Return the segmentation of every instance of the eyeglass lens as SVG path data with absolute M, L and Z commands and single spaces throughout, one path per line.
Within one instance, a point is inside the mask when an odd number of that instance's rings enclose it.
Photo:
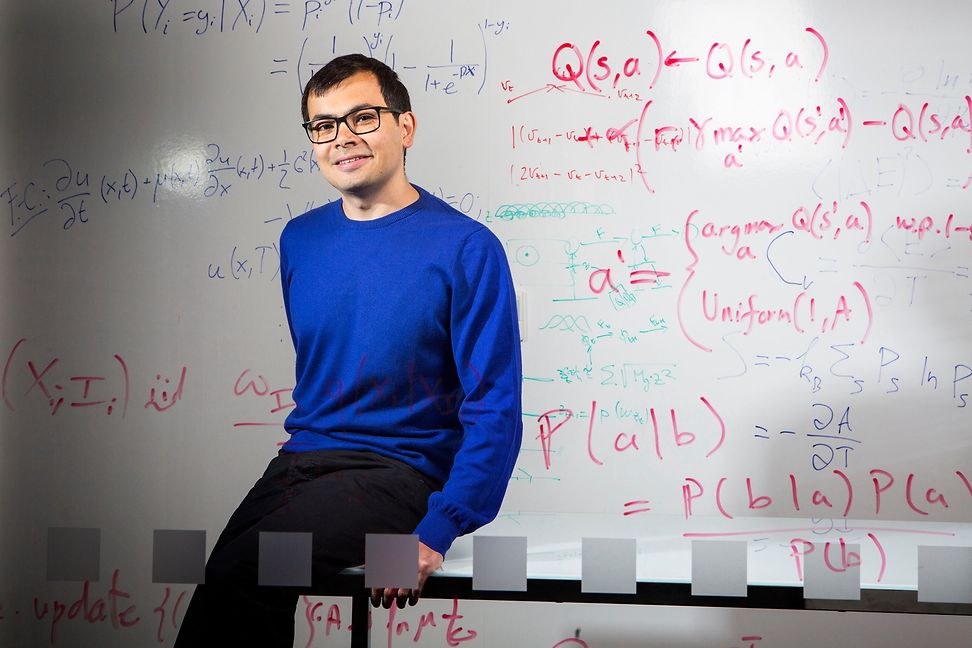
M 353 112 L 340 118 L 329 118 L 314 121 L 308 124 L 306 130 L 312 142 L 317 143 L 325 143 L 336 139 L 339 127 L 342 123 L 353 133 L 357 135 L 367 134 L 378 129 L 380 124 L 380 111 L 375 108 L 365 108 Z

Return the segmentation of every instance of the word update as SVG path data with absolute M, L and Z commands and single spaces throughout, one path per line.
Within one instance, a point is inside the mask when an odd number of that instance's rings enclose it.
M 29 621 L 46 624 L 49 645 L 75 646 L 77 642 L 70 635 L 71 626 L 84 625 L 104 627 L 109 632 L 121 634 L 131 639 L 147 625 L 153 624 L 155 642 L 161 644 L 174 640 L 188 600 L 189 590 L 164 586 L 159 596 L 160 601 L 151 611 L 158 619 L 152 619 L 127 588 L 123 588 L 121 570 L 116 568 L 112 572 L 111 580 L 103 594 L 97 590 L 98 585 L 86 580 L 80 585 L 81 591 L 76 599 L 38 596 L 33 596 L 30 616 L 20 617 L 19 610 L 14 610 L 15 616 Z

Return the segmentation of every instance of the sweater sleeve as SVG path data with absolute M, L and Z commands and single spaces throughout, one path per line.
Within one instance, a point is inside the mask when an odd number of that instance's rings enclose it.
M 501 242 L 487 229 L 483 228 L 468 236 L 463 243 L 454 266 L 450 326 L 454 360 L 464 396 L 457 412 L 464 435 L 449 476 L 441 491 L 432 494 L 428 503 L 428 512 L 415 530 L 423 543 L 444 555 L 456 537 L 473 531 L 494 519 L 500 507 L 520 448 L 522 433 L 521 397 L 522 373 L 515 295 L 508 263 Z

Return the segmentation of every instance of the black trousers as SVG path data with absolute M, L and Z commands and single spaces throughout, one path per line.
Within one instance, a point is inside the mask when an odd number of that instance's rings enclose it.
M 260 646 L 264 648 L 293 648 L 295 612 L 300 594 L 309 593 L 346 567 L 364 564 L 365 533 L 411 533 L 425 514 L 429 495 L 441 486 L 405 464 L 370 452 L 324 451 L 293 453 L 281 451 L 242 501 L 218 539 L 206 565 L 206 583 L 197 586 L 183 619 L 175 648 Z M 312 532 L 312 588 L 258 586 L 259 532 Z

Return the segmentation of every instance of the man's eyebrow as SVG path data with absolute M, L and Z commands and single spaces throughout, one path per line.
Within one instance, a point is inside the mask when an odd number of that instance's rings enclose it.
M 312 117 L 310 121 L 314 121 L 322 119 L 334 119 L 345 116 L 363 108 L 373 107 L 373 104 L 367 103 L 361 103 L 354 106 L 343 115 L 338 115 L 318 113 Z

